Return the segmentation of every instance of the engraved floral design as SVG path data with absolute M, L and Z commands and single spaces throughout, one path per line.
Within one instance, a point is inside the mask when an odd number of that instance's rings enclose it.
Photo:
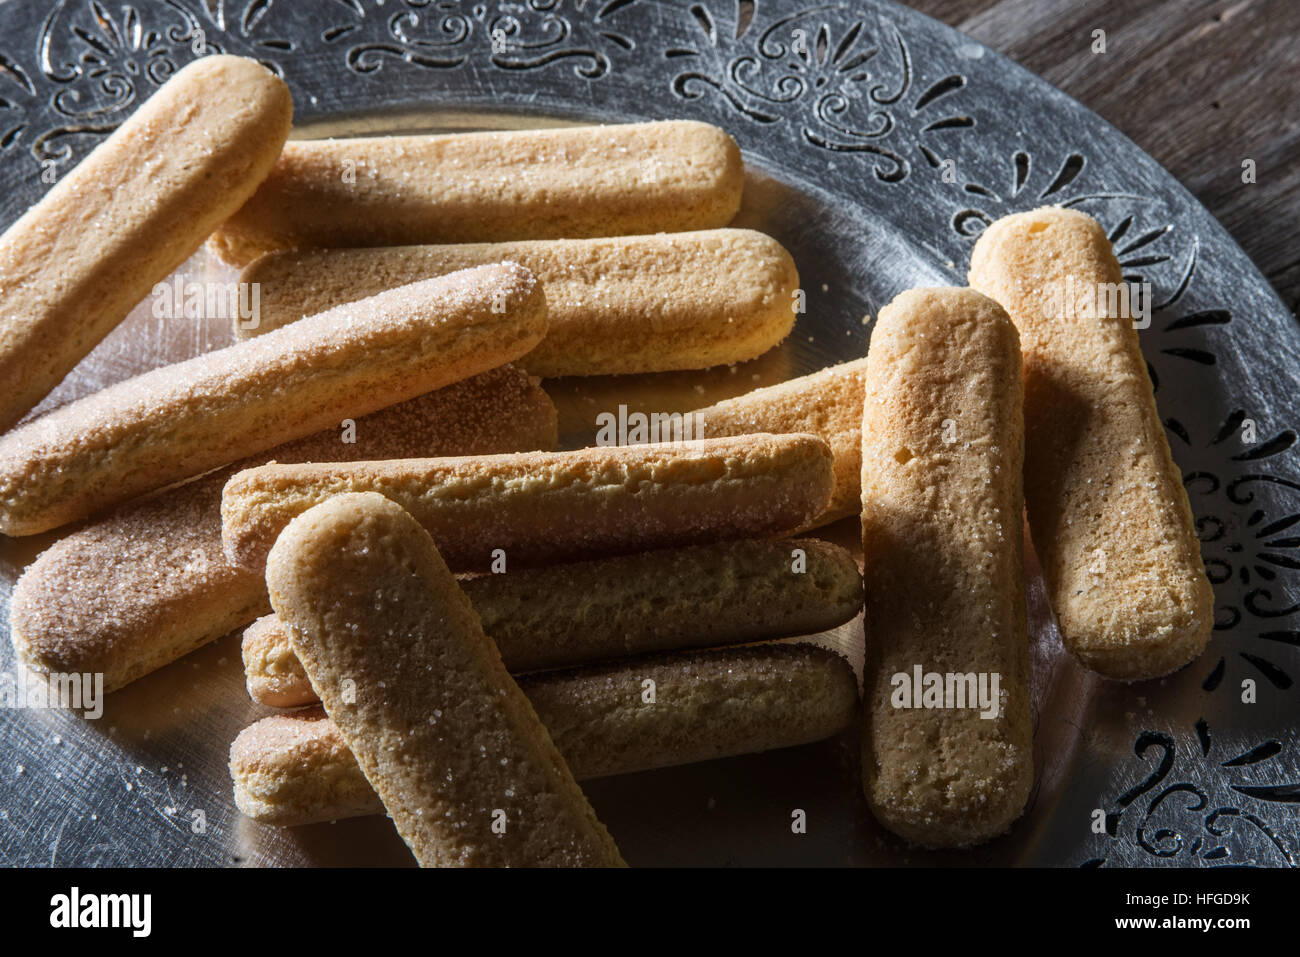
M 176 3 L 167 1 L 161 8 L 151 8 L 148 25 L 136 6 L 123 6 L 116 16 L 97 0 L 58 0 L 44 19 L 38 38 L 40 75 L 56 85 L 50 99 L 51 108 L 66 121 L 44 132 L 32 142 L 32 152 L 40 163 L 62 164 L 72 158 L 74 138 L 97 139 L 112 131 L 137 105 L 195 55 L 192 46 L 199 35 L 199 16 Z
M 40 37 L 42 74 L 52 81 L 64 85 L 53 98 L 53 107 L 65 116 L 81 120 L 108 117 L 143 98 L 141 85 L 153 89 L 165 82 L 183 62 L 195 56 L 194 46 L 200 38 L 200 16 L 176 3 L 168 2 L 160 9 L 152 8 L 148 25 L 136 6 L 124 5 L 116 17 L 97 0 L 80 3 L 59 0 L 44 20 Z
M 1228 326 L 1232 320 L 1231 312 L 1224 308 L 1207 308 L 1185 311 L 1182 303 L 1194 280 L 1200 261 L 1200 239 L 1194 237 L 1184 265 L 1171 291 L 1153 306 L 1153 327 L 1161 338 L 1160 354 L 1205 366 L 1217 365 L 1215 354 L 1204 346 L 1204 333 L 1195 333 L 1196 340 L 1180 334 L 1171 342 L 1168 336 L 1192 330 Z M 1155 240 L 1172 233 L 1172 223 L 1157 232 L 1148 232 L 1131 241 L 1121 242 L 1124 233 L 1112 231 L 1111 235 L 1128 281 L 1143 281 L 1143 275 L 1129 275 L 1129 271 L 1167 263 L 1177 265 L 1171 255 L 1161 258 L 1149 253 L 1129 256 Z M 1158 392 L 1161 380 L 1155 368 L 1149 363 L 1153 384 Z M 1161 272 L 1161 278 L 1169 274 Z
M 618 13 L 634 4 L 637 0 L 573 0 L 571 14 L 565 16 L 563 0 L 531 0 L 520 5 L 503 5 L 498 13 L 486 19 L 487 34 L 492 44 L 491 62 L 500 69 L 529 70 L 562 62 L 572 62 L 574 73 L 583 79 L 594 80 L 607 74 L 612 67 L 611 55 L 632 52 L 636 45 L 631 36 L 617 28 Z
M 8 150 L 21 141 L 29 126 L 27 118 L 29 112 L 35 105 L 37 90 L 32 78 L 22 65 L 4 53 L 0 53 L 0 151 Z
M 1263 471 L 1265 464 L 1292 449 L 1298 439 L 1294 429 L 1282 429 L 1269 436 L 1243 411 L 1239 409 L 1228 414 L 1212 435 L 1205 436 L 1173 416 L 1165 422 L 1179 458 L 1191 459 L 1196 467 L 1185 476 L 1185 483 L 1198 508 L 1197 530 L 1209 578 L 1216 588 L 1216 633 L 1233 639 L 1237 650 L 1235 657 L 1219 657 L 1202 682 L 1207 693 L 1224 686 L 1230 662 L 1246 661 L 1252 674 L 1261 676 L 1280 691 L 1295 685 L 1288 648 L 1300 647 L 1300 633 L 1281 622 L 1300 613 L 1300 599 L 1289 579 L 1300 567 L 1300 511 L 1290 510 L 1272 513 L 1254 500 L 1257 488 L 1300 491 L 1300 481 Z M 1253 639 L 1249 646 L 1242 647 L 1242 639 Z M 1237 686 L 1235 674 L 1226 686 Z
M 163 0 L 154 4 L 125 4 L 115 7 L 96 0 L 58 0 L 42 20 L 37 42 L 40 75 L 54 86 L 49 105 L 67 122 L 46 131 L 32 142 L 32 150 L 38 161 L 60 164 L 72 158 L 72 138 L 96 139 L 114 130 L 137 105 L 192 59 L 213 53 L 237 51 L 257 58 L 273 70 L 283 72 L 269 56 L 294 50 L 292 41 L 260 34 L 273 0 L 245 0 L 241 3 L 207 0 L 192 5 L 176 0 Z
M 1205 767 L 1174 769 L 1179 763 L 1179 749 L 1171 734 L 1144 730 L 1134 742 L 1134 755 L 1148 762 L 1153 754 L 1157 761 L 1153 771 L 1118 796 L 1106 811 L 1105 828 L 1108 839 L 1137 847 L 1152 858 L 1173 866 L 1297 866 L 1299 850 L 1285 828 L 1270 822 L 1270 805 L 1300 803 L 1300 782 L 1258 781 L 1261 776 L 1277 773 L 1273 762 L 1286 750 L 1281 742 L 1270 738 L 1244 752 L 1221 761 L 1211 757 L 1214 747 L 1213 736 L 1203 721 L 1198 723 L 1195 736 Z M 1082 867 L 1100 867 L 1108 861 L 1108 855 L 1085 860 Z
M 1200 239 L 1192 235 L 1185 253 L 1173 247 L 1182 237 L 1175 223 L 1161 217 L 1157 202 L 1152 196 L 1086 188 L 1087 158 L 1074 150 L 1059 158 L 1036 158 L 1027 150 L 1016 150 L 1004 167 L 978 179 L 962 177 L 960 166 L 946 161 L 923 143 L 917 147 L 932 170 L 947 182 L 960 186 L 963 198 L 950 223 L 955 233 L 972 241 L 998 217 L 1048 204 L 1082 209 L 1103 223 L 1128 283 L 1151 283 L 1155 299 L 1152 305 L 1152 328 L 1143 338 L 1153 341 L 1155 354 L 1201 365 L 1215 365 L 1215 355 L 1204 339 L 1204 332 L 1167 338 L 1172 334 L 1230 324 L 1232 315 L 1226 309 L 1204 309 L 1184 313 L 1182 303 L 1200 265 Z M 1156 390 L 1162 381 L 1157 363 L 1147 363 Z M 1154 352 L 1149 344 L 1145 350 L 1149 357 Z
M 906 39 L 892 22 L 873 26 L 842 4 L 819 4 L 761 24 L 743 14 L 749 6 L 718 4 L 719 12 L 700 2 L 690 7 L 696 44 L 669 48 L 664 54 L 678 70 L 672 80 L 672 91 L 687 101 L 710 95 L 718 96 L 740 115 L 759 124 L 779 124 L 797 107 L 792 116 L 805 142 L 832 153 L 859 154 L 871 161 L 876 180 L 898 184 L 912 172 L 905 154 L 905 144 L 916 138 L 975 125 L 971 117 L 958 114 L 929 118 L 929 114 L 947 104 L 945 98 L 966 86 L 965 76 L 948 73 L 915 95 L 919 79 Z
M 1079 152 L 1069 152 L 1057 163 L 1034 158 L 1027 150 L 1015 150 L 1006 167 L 991 170 L 978 179 L 966 177 L 963 165 L 947 160 L 925 144 L 918 144 L 917 149 L 929 166 L 945 183 L 960 184 L 964 194 L 972 198 L 952 215 L 951 226 L 958 235 L 972 239 L 978 237 L 985 227 L 1001 216 L 1047 204 L 1067 205 L 1062 192 L 1078 178 L 1088 163 Z M 1099 193 L 1076 195 L 1072 201 L 1076 204 L 1090 199 L 1119 197 L 1123 194 Z
M 494 67 L 506 70 L 530 70 L 565 62 L 572 63 L 576 75 L 592 81 L 610 72 L 612 54 L 634 50 L 635 42 L 617 27 L 617 14 L 638 0 L 529 0 L 495 5 L 432 0 L 405 0 L 393 7 L 380 0 L 338 0 L 348 19 L 325 27 L 320 36 L 326 44 L 346 44 L 345 63 L 359 74 L 374 73 L 390 61 L 433 70 L 459 68 L 482 53 Z M 382 24 L 375 36 L 374 23 Z
M 391 8 L 376 0 L 366 3 L 361 0 L 339 0 L 338 5 L 346 10 L 349 19 L 328 25 L 321 33 L 322 42 L 333 44 L 347 40 L 345 62 L 350 69 L 363 74 L 380 70 L 386 60 L 394 60 L 429 69 L 453 69 L 467 62 L 468 51 L 461 49 L 473 31 L 472 20 L 459 6 L 408 0 Z M 376 21 L 382 22 L 385 35 L 379 39 L 355 40 L 368 35 L 367 27 Z

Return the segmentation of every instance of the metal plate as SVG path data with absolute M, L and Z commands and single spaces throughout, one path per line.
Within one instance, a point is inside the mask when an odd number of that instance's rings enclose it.
M 876 309 L 914 284 L 961 284 L 974 237 L 993 217 L 1054 202 L 1094 214 L 1110 232 L 1128 276 L 1153 282 L 1159 309 L 1142 338 L 1177 461 L 1184 470 L 1216 595 L 1216 633 L 1205 656 L 1170 679 L 1127 686 L 1098 681 L 1063 656 L 1036 576 L 1030 586 L 1039 780 L 1030 809 L 1008 837 L 962 855 L 911 851 L 874 826 L 860 796 L 852 736 L 810 747 L 594 782 L 586 790 L 632 864 L 777 864 L 1294 865 L 1300 855 L 1300 689 L 1300 475 L 1295 452 L 1300 331 L 1266 282 L 1219 225 L 1164 170 L 1096 116 L 1001 56 L 926 18 L 888 3 L 571 0 L 466 3 L 429 0 L 155 0 L 125 4 L 65 0 L 52 4 L 0 4 L 0 217 L 9 223 L 43 192 L 42 167 L 65 171 L 203 45 L 258 58 L 286 77 L 296 99 L 298 135 L 520 126 L 557 122 L 693 118 L 720 124 L 742 144 L 750 171 L 741 223 L 772 233 L 794 253 L 810 305 L 790 341 L 768 356 L 730 371 L 551 383 L 569 445 L 591 439 L 596 412 L 627 404 L 684 409 L 864 354 Z M 98 722 L 55 711 L 0 711 L 0 861 L 33 865 L 409 863 L 410 858 L 383 817 L 279 832 L 249 823 L 234 810 L 225 763 L 230 740 L 265 710 L 247 702 L 233 635 L 111 696 Z M 223 323 L 152 320 L 140 310 L 86 359 L 44 407 L 230 341 Z M 4 602 L 22 568 L 53 538 L 0 544 Z M 861 659 L 861 624 L 853 624 L 822 639 Z M 790 833 L 792 809 L 808 812 L 808 834 Z M 857 537 L 851 522 L 827 532 L 848 545 Z M 219 269 L 200 253 L 186 268 L 195 274 Z M 1256 686 L 1256 703 L 1243 703 L 1243 682 Z M 7 640 L 0 665 L 13 667 Z

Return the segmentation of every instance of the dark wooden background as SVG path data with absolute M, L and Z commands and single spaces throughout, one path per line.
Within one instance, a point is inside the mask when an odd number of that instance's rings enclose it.
M 1126 134 L 1181 181 L 1233 235 L 1269 279 L 1294 314 L 1300 294 L 1300 0 L 905 0 L 909 5 L 964 32 L 1007 55 L 1083 103 Z M 1106 30 L 1106 54 L 1091 53 L 1093 30 Z M 1242 183 L 1242 162 L 1248 158 L 1256 162 L 1256 183 Z

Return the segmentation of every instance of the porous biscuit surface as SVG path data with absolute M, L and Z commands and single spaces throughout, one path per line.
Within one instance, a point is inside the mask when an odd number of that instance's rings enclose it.
M 236 805 L 244 815 L 267 824 L 303 824 L 348 817 L 384 813 L 384 806 L 362 772 L 341 734 L 320 706 L 261 719 L 239 733 L 230 749 L 230 767 Z
M 773 433 L 804 432 L 820 435 L 832 449 L 834 467 L 834 485 L 829 506 L 810 523 L 809 527 L 825 524 L 860 512 L 861 425 L 866 359 L 843 363 L 778 385 L 761 388 L 695 411 L 703 421 L 705 434 L 713 436 L 736 435 L 763 432 Z
M 719 128 L 691 120 L 649 123 L 457 134 L 290 142 L 262 187 L 217 236 L 217 250 L 230 261 L 245 262 L 258 253 L 281 247 L 398 245 L 414 243 L 455 243 L 640 234 L 726 226 L 739 208 L 744 168 L 737 144 Z
M 615 664 L 541 672 L 518 680 L 577 780 L 803 744 L 844 731 L 857 715 L 857 681 L 852 669 L 842 657 L 814 645 L 785 643 L 652 656 Z M 286 827 L 384 811 L 338 729 L 319 706 L 264 718 L 242 731 L 230 749 L 230 770 L 239 809 L 257 821 Z M 647 680 L 655 682 L 655 702 L 645 701 Z
M 874 814 L 889 830 L 926 847 L 978 844 L 1005 831 L 1022 811 L 1032 783 L 1032 753 L 1021 529 L 1022 401 L 1017 334 L 1005 313 L 994 301 L 967 289 L 919 289 L 902 294 L 880 312 L 869 352 L 863 423 L 862 518 L 866 592 L 865 628 L 868 638 L 864 686 L 866 726 L 863 742 L 864 787 Z M 895 707 L 895 675 L 911 680 L 918 665 L 923 673 L 999 675 L 1000 694 L 996 716 L 987 720 L 976 707 Z
M 288 628 L 293 646 L 324 706 L 419 862 L 427 866 L 616 866 L 622 863 L 614 843 L 592 810 L 525 696 L 507 673 L 470 604 L 424 530 L 397 505 L 374 492 L 337 497 L 298 517 L 281 535 L 267 562 L 267 583 L 274 609 Z
M 60 408 L 0 438 L 0 529 L 8 534 L 32 534 L 85 516 L 97 509 L 312 432 L 337 425 L 341 417 L 363 415 L 516 359 L 539 341 L 546 330 L 543 291 L 527 271 L 515 264 L 498 264 L 415 283 L 323 313 L 268 335 L 136 376 Z
M 838 546 L 815 540 L 746 540 L 679 549 L 662 549 L 626 556 L 516 570 L 461 579 L 463 588 L 512 673 L 558 667 L 670 649 L 713 646 L 819 632 L 850 620 L 862 607 L 862 581 L 852 554 Z M 284 630 L 272 616 L 253 624 L 244 635 L 244 655 L 250 696 L 271 706 L 296 706 L 314 702 L 315 694 L 292 653 Z
M 527 369 L 542 376 L 599 375 L 702 368 L 752 359 L 778 344 L 793 327 L 798 274 L 790 254 L 771 237 L 749 230 L 719 229 L 643 236 L 542 240 L 454 245 L 280 251 L 255 260 L 244 272 L 241 281 L 260 284 L 263 319 L 257 329 L 236 334 L 260 334 L 327 308 L 415 280 L 481 264 L 511 259 L 528 268 L 545 287 L 550 319 L 546 339 L 522 360 Z
M 845 550 L 824 541 L 781 539 L 726 542 L 678 549 L 662 549 L 593 561 L 525 569 L 513 574 L 480 576 L 465 583 L 465 589 L 509 667 L 524 671 L 655 651 L 753 641 L 821 631 L 850 620 L 861 608 L 861 579 L 853 556 Z
M 1202 652 L 1213 626 L 1213 595 L 1205 573 L 1188 499 L 1161 423 L 1133 318 L 1116 316 L 1097 291 L 1125 281 L 1105 233 L 1094 219 L 1077 211 L 1048 207 L 998 220 L 981 237 L 972 255 L 971 283 L 1003 304 L 1020 330 L 1024 352 L 1026 444 L 1025 495 L 1034 544 L 1066 647 L 1089 667 L 1108 677 L 1132 680 L 1159 676 L 1181 667 Z
M 203 58 L 181 69 L 82 162 L 62 176 L 49 192 L 0 237 L 0 429 L 7 429 L 42 398 L 158 283 L 193 253 L 213 229 L 241 206 L 271 169 L 289 133 L 293 105 L 285 83 L 253 59 L 218 55 Z
M 241 655 L 244 665 L 248 692 L 252 699 L 272 707 L 294 707 L 312 702 L 316 698 L 310 682 L 293 652 L 291 644 L 277 617 L 273 613 L 261 616 L 244 630 L 241 641 Z
M 547 675 L 546 680 L 526 681 L 523 686 L 578 778 L 599 777 L 631 768 L 648 769 L 802 744 L 822 739 L 843 729 L 855 713 L 858 699 L 856 678 L 847 662 L 834 652 L 806 644 L 772 644 L 643 658 L 633 663 L 617 662 Z M 647 682 L 653 682 L 654 704 L 646 703 Z
M 256 568 L 278 533 L 292 517 L 336 494 L 374 490 L 399 503 L 430 531 L 449 565 L 457 571 L 487 570 L 494 550 L 503 550 L 508 560 L 524 565 L 784 533 L 802 525 L 824 509 L 832 488 L 832 458 L 826 443 L 813 435 L 762 435 L 619 447 L 598 447 L 565 452 L 360 463 L 352 466 L 267 466 L 235 474 L 223 491 L 223 536 L 228 559 Z
M 219 473 L 126 507 L 67 536 L 42 553 L 17 581 L 10 606 L 10 627 L 17 656 L 37 671 L 55 673 L 103 673 L 106 692 L 119 688 L 270 609 L 259 575 L 226 562 L 221 546 L 219 496 L 227 475 Z

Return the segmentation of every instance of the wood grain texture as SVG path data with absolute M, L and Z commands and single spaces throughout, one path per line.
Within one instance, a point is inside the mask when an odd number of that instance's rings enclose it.
M 1300 127 L 1300 58 L 1295 52 L 1300 29 L 1300 4 L 1293 0 L 1048 0 L 907 0 L 909 6 L 955 27 L 1021 63 L 1096 112 L 1127 135 L 1180 180 L 1232 234 L 1270 280 L 1293 313 L 1300 299 Z M 1107 53 L 1095 55 L 1090 48 L 1094 29 L 1106 30 Z M 1256 162 L 1256 183 L 1242 183 L 1242 162 L 1248 158 Z

